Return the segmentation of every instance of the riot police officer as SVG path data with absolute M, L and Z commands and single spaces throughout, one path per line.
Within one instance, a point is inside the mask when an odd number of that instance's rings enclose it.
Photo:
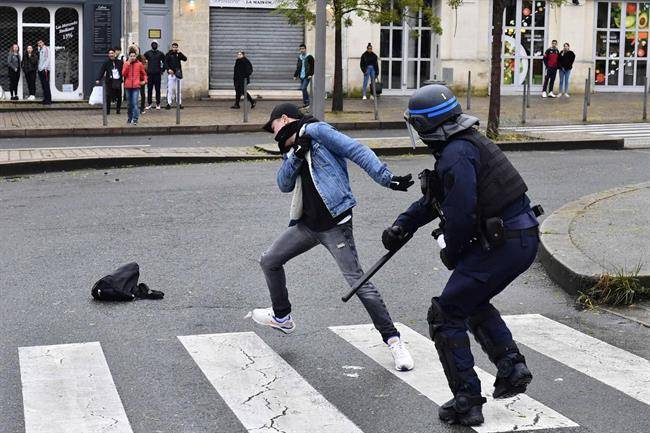
M 400 245 L 406 236 L 439 217 L 445 245 L 440 252 L 440 258 L 446 267 L 453 272 L 440 295 L 432 298 L 427 317 L 430 335 L 433 340 L 454 398 L 439 408 L 439 417 L 445 422 L 473 426 L 483 423 L 482 405 L 487 401 L 481 395 L 481 384 L 476 374 L 467 331 L 471 332 L 498 370 L 493 393 L 494 398 L 506 398 L 524 392 L 532 377 L 510 331 L 490 301 L 533 263 L 538 247 L 538 209 L 531 208 L 524 180 L 499 148 L 476 129 L 478 118 L 464 114 L 454 94 L 445 86 L 434 84 L 418 89 L 411 98 L 405 116 L 409 126 L 430 149 L 436 159 L 435 170 L 431 172 L 426 186 L 434 191 L 435 199 L 431 200 L 428 193 L 410 206 L 382 235 L 383 245 L 390 250 Z

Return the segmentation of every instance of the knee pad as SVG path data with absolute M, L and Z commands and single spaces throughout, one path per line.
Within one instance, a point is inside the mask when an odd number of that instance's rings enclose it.
M 435 341 L 435 335 L 440 327 L 445 323 L 445 318 L 446 316 L 439 303 L 437 297 L 433 297 L 427 314 L 427 321 L 429 325 L 429 334 L 431 339 Z
M 471 317 L 467 320 L 467 324 L 475 339 L 492 362 L 501 370 L 510 370 L 513 363 L 525 362 L 525 358 L 521 354 L 516 344 L 511 338 L 506 341 L 497 342 L 494 339 L 492 330 L 488 328 L 487 323 L 494 320 L 500 326 L 506 327 L 498 310 L 494 306 L 490 305 L 487 309 L 478 314 Z M 499 368 L 500 364 L 504 368 Z M 506 367 L 510 364 L 510 368 Z

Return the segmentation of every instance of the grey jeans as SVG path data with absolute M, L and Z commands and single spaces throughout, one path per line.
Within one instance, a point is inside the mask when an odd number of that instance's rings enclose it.
M 319 244 L 325 246 L 337 263 L 348 284 L 352 286 L 363 273 L 358 257 L 353 237 L 352 220 L 323 232 L 314 232 L 301 223 L 290 227 L 282 234 L 262 256 L 260 261 L 270 293 L 275 317 L 283 317 L 288 315 L 291 311 L 283 265 L 291 259 L 309 250 Z M 380 333 L 385 342 L 393 336 L 400 336 L 377 289 L 372 283 L 368 282 L 358 290 L 357 295 L 363 304 L 371 318 L 375 327 Z

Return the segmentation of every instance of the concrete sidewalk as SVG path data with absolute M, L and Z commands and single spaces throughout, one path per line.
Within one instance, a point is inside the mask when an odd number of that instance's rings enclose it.
M 268 118 L 269 112 L 279 101 L 261 100 L 250 113 L 249 123 L 243 123 L 243 111 L 230 109 L 231 101 L 187 101 L 185 109 L 181 111 L 181 127 L 175 125 L 176 110 L 150 110 L 141 116 L 139 126 L 135 127 L 126 124 L 126 106 L 119 116 L 113 112 L 108 119 L 108 128 L 102 126 L 101 110 L 82 103 L 56 103 L 49 107 L 35 106 L 29 111 L 16 111 L 16 107 L 25 107 L 24 103 L 0 102 L 0 137 L 95 135 L 158 134 L 218 132 L 244 132 L 259 129 Z M 326 112 L 326 120 L 335 124 L 342 129 L 369 128 L 399 128 L 403 123 L 403 114 L 408 102 L 408 96 L 381 96 L 379 100 L 379 121 L 374 120 L 372 100 L 345 99 L 345 111 L 340 113 Z M 605 94 L 593 94 L 588 121 L 598 123 L 642 121 L 642 94 Z M 527 125 L 553 125 L 582 122 L 583 99 L 579 94 L 571 98 L 543 99 L 533 94 L 531 101 L 531 108 L 527 110 Z M 520 126 L 522 100 L 520 96 L 503 96 L 502 101 L 501 126 Z M 476 115 L 485 125 L 487 118 L 489 102 L 488 97 L 473 97 L 470 113 Z M 462 105 L 466 107 L 466 96 L 459 96 Z M 329 99 L 325 105 L 329 110 Z
M 640 184 L 617 188 L 586 196 L 578 200 L 567 204 L 546 218 L 541 227 L 541 240 L 540 259 L 550 276 L 569 293 L 576 294 L 594 285 L 600 276 L 605 273 L 615 275 L 623 269 L 628 273 L 640 266 L 639 278 L 644 287 L 650 287 L 650 215 L 647 211 L 650 207 L 650 181 Z M 650 303 L 644 303 L 625 308 L 605 308 L 609 311 L 635 320 L 650 327 Z

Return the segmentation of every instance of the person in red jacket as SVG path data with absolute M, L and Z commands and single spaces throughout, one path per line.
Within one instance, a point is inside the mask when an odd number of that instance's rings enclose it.
M 544 79 L 542 97 L 544 98 L 548 97 L 555 98 L 556 96 L 553 92 L 554 83 L 559 65 L 559 60 L 560 54 L 557 48 L 557 40 L 553 40 L 551 47 L 547 49 L 543 57 L 544 64 L 546 68 L 546 75 Z M 548 94 L 547 91 L 547 84 L 549 84 L 548 89 Z
M 139 118 L 138 101 L 138 96 L 140 92 L 141 86 L 145 85 L 147 81 L 146 71 L 144 66 L 141 62 L 137 60 L 137 53 L 134 49 L 129 51 L 129 57 L 123 66 L 122 73 L 124 80 L 124 86 L 128 102 L 128 124 L 138 125 L 137 124 Z

